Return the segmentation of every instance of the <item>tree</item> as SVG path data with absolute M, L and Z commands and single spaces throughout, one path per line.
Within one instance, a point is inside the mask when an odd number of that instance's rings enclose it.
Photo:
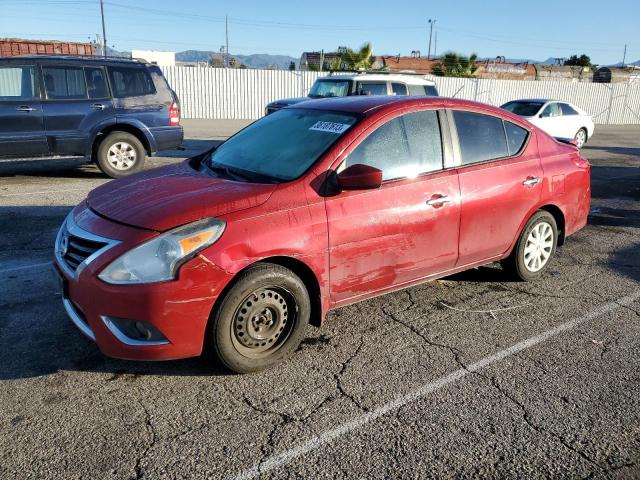
M 589 67 L 589 69 L 592 65 L 590 57 L 585 54 L 583 54 L 578 57 L 577 55 L 572 55 L 569 59 L 564 62 L 564 65 L 576 66 Z
M 332 69 L 337 70 L 343 69 L 350 70 L 366 70 L 371 68 L 375 60 L 372 54 L 372 44 L 369 42 L 365 42 L 358 51 L 356 51 L 350 48 L 342 48 L 331 66 Z
M 289 65 L 289 69 L 290 71 L 294 71 L 296 69 L 296 65 L 294 61 L 291 61 Z
M 438 63 L 433 66 L 432 73 L 438 76 L 461 77 L 472 77 L 476 75 L 477 71 L 476 63 L 477 55 L 473 52 L 468 58 L 462 55 L 459 55 L 453 52 L 448 52 L 441 57 Z

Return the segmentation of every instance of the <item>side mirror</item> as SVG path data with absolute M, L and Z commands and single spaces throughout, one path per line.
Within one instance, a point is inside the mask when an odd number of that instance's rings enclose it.
M 382 178 L 383 172 L 379 169 L 368 165 L 360 164 L 354 164 L 337 174 L 337 183 L 341 190 L 356 190 L 375 189 L 380 187 L 382 183 Z

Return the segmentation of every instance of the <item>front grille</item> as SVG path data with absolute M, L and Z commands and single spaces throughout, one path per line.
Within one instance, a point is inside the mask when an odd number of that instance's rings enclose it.
M 105 242 L 100 242 L 87 239 L 73 235 L 68 232 L 66 234 L 68 241 L 66 252 L 62 257 L 62 258 L 70 269 L 75 272 L 80 264 L 96 252 L 108 244 Z

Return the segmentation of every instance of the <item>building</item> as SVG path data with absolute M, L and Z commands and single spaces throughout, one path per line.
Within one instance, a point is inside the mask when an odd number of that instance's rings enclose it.
M 132 58 L 141 59 L 145 60 L 150 63 L 155 64 L 159 66 L 176 66 L 176 53 L 171 51 L 158 51 L 136 50 L 132 50 L 131 55 Z
M 535 64 L 536 74 L 535 79 L 539 80 L 575 82 L 593 82 L 594 72 L 588 67 L 568 65 Z
M 593 76 L 593 81 L 600 83 L 640 83 L 640 66 L 615 67 L 609 66 L 611 67 L 602 67 L 598 68 Z
M 516 80 L 536 80 L 536 71 L 535 67 L 527 62 L 515 63 L 507 61 L 504 57 L 498 57 L 495 59 L 487 59 L 476 62 L 476 78 L 485 79 Z
M 406 73 L 431 74 L 433 67 L 440 61 L 436 58 L 429 59 L 425 57 L 421 57 L 419 51 L 414 51 L 411 56 L 402 56 L 398 55 L 394 56 L 376 56 L 372 69 L 382 69 L 386 71 L 397 73 Z
M 300 70 L 325 71 L 330 70 L 341 56 L 338 52 L 321 52 L 303 52 L 303 53 L 300 59 Z
M 96 56 L 96 45 L 92 43 L 67 42 L 54 40 L 34 40 L 11 38 L 0 38 L 0 56 L 33 55 L 71 55 L 92 56 Z

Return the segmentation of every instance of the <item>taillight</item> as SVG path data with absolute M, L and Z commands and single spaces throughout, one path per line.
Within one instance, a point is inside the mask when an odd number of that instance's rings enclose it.
M 572 159 L 576 166 L 582 169 L 589 170 L 590 168 L 590 162 L 579 153 L 575 154 L 577 155 L 572 155 Z
M 169 109 L 170 125 L 173 126 L 178 126 L 180 123 L 180 111 L 177 103 L 175 101 L 173 102 L 172 102 Z

